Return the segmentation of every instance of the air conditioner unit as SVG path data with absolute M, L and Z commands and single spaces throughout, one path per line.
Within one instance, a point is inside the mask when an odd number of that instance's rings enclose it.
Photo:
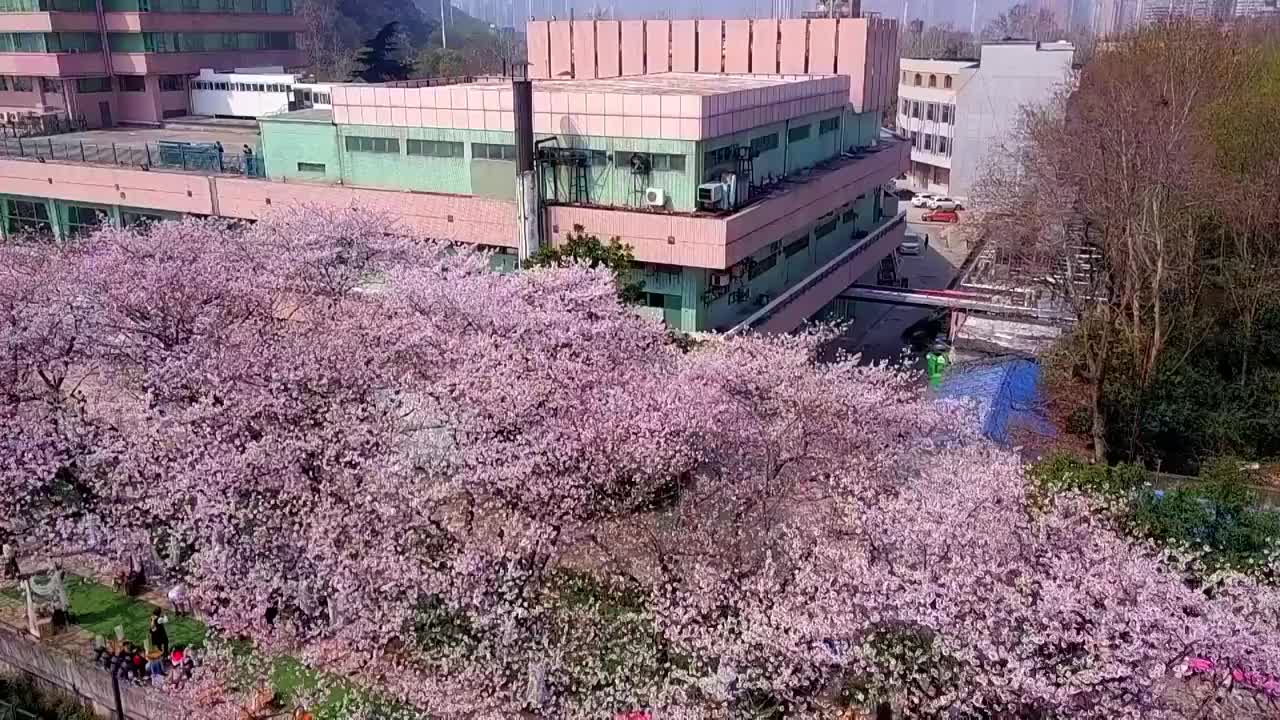
M 727 287 L 730 283 L 730 275 L 727 273 L 712 273 L 710 276 L 710 283 L 712 287 Z
M 660 188 L 647 188 L 645 191 L 645 202 L 648 206 L 655 207 L 664 207 L 666 204 L 666 198 L 665 191 Z
M 700 206 L 707 207 L 713 207 L 718 208 L 723 205 L 724 197 L 724 183 L 714 182 L 716 183 L 705 183 L 698 186 L 697 193 L 697 199 Z

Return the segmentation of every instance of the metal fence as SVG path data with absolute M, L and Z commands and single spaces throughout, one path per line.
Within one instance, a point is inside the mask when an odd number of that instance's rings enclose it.
M 82 131 L 86 129 L 86 124 L 83 115 L 75 119 L 60 115 L 53 115 L 13 120 L 0 124 L 0 138 L 10 139 L 21 138 L 30 138 Z
M 39 720 L 39 716 L 26 710 L 14 703 L 8 702 L 4 700 L 0 700 L 0 720 Z M 83 700 L 77 696 L 77 700 Z
M 0 139 L 0 156 L 26 158 L 51 161 L 114 165 L 152 169 L 173 169 L 237 175 L 249 177 L 265 177 L 264 163 L 260 156 L 251 154 L 227 153 L 207 144 L 198 145 L 176 142 L 147 143 L 142 145 L 113 143 L 105 144 L 58 140 L 51 137 Z

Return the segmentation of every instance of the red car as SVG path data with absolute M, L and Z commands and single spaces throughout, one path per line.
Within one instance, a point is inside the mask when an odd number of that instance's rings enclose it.
M 934 210 L 925 213 L 922 218 L 922 222 L 955 223 L 959 221 L 959 213 L 955 210 Z

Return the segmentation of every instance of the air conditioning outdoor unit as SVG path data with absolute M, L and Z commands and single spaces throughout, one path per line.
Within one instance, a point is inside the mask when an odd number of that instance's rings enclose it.
M 645 191 L 645 201 L 648 206 L 655 207 L 664 207 L 666 204 L 666 198 L 665 191 L 660 188 L 647 188 Z
M 699 185 L 697 191 L 697 198 L 699 206 L 708 207 L 719 208 L 723 206 L 725 188 L 723 183 L 714 182 Z
M 727 287 L 730 283 L 730 275 L 727 273 L 712 273 L 710 276 L 710 283 L 712 287 Z

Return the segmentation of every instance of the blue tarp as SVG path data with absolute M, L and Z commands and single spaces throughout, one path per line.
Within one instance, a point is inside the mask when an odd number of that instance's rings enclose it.
M 1054 436 L 1054 429 L 1043 413 L 1039 388 L 1040 368 L 1036 362 L 1022 358 L 996 358 L 954 365 L 945 372 L 941 388 L 936 391 L 941 398 L 966 399 L 976 404 L 983 434 L 999 444 L 1006 445 L 1010 443 L 1010 428 L 1027 427 L 1041 435 Z

